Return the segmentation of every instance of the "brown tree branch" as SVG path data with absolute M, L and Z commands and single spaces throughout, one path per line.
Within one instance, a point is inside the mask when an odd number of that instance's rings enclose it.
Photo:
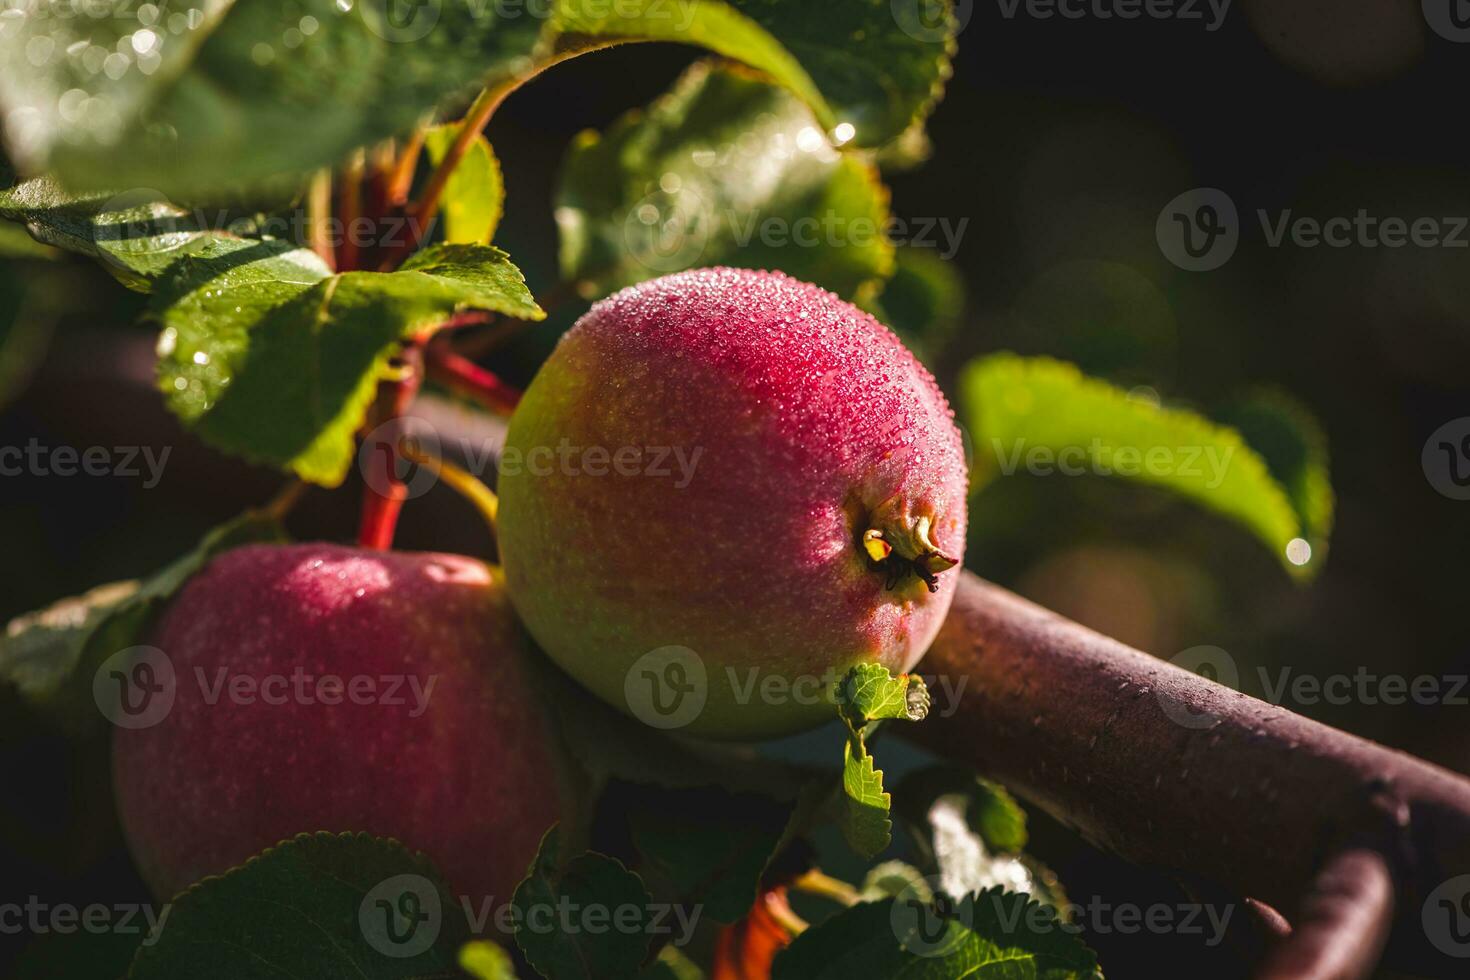
M 1381 855 L 1371 850 L 1353 849 L 1330 859 L 1308 896 L 1292 935 L 1269 955 L 1255 980 L 1363 980 L 1372 974 L 1388 935 L 1394 908 L 1394 889 L 1388 866 Z
M 900 733 L 996 778 L 1097 845 L 1134 862 L 1208 877 L 1238 895 L 1252 895 L 1278 908 L 1293 909 L 1311 892 L 1319 870 L 1344 849 L 1366 843 L 1389 857 L 1401 895 L 1421 897 L 1452 876 L 1470 873 L 1470 779 L 1259 701 L 1115 642 L 965 572 L 949 618 L 919 670 L 963 689 L 957 706 L 940 705 L 923 724 L 907 726 Z M 1401 930 L 1409 947 L 1399 953 L 1417 962 L 1430 954 L 1418 923 L 1419 899 L 1401 902 Z

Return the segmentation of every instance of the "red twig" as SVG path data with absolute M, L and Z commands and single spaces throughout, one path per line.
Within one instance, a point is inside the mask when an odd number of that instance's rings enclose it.
M 454 393 L 471 399 L 495 414 L 511 415 L 523 394 L 519 390 L 503 382 L 498 376 L 451 350 L 443 342 L 430 345 L 426 359 L 428 376 Z
M 340 272 L 359 268 L 360 250 L 355 227 L 363 213 L 362 184 L 365 164 L 360 151 L 344 170 L 340 184 L 337 203 L 336 229 L 339 235 L 336 251 L 336 267 Z
M 358 540 L 362 548 L 384 550 L 391 548 L 398 519 L 408 491 L 398 472 L 400 453 L 399 440 L 404 433 L 393 432 L 387 439 L 379 430 L 402 415 L 414 399 L 422 380 L 422 351 L 418 343 L 407 344 L 400 358 L 402 376 L 380 384 L 377 400 L 368 418 L 369 440 L 373 443 L 365 457 L 363 498 Z

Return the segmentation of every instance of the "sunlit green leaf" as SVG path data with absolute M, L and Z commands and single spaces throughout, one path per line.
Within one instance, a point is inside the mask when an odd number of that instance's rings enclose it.
M 353 438 L 397 343 L 470 307 L 535 320 L 544 315 L 532 300 L 521 275 L 503 252 L 490 246 L 442 245 L 420 251 L 393 273 L 350 272 L 333 276 L 299 252 L 267 257 L 260 262 L 215 267 L 191 258 L 180 261 L 155 295 L 154 314 L 160 322 L 160 384 L 172 410 L 215 447 L 260 462 L 290 469 L 306 480 L 335 486 L 345 477 L 353 455 Z
M 1302 525 L 1285 490 L 1272 476 L 1263 458 L 1233 429 L 1218 425 L 1189 410 L 1164 407 L 1082 374 L 1072 365 L 1048 359 L 999 354 L 976 361 L 964 370 L 960 384 L 964 415 L 973 436 L 977 459 L 970 477 L 975 488 L 997 475 L 1029 470 L 1040 473 L 1114 475 L 1166 488 L 1241 523 L 1266 544 L 1287 568 L 1299 574 L 1312 574 L 1320 562 L 1312 563 Z
M 352 149 L 410 130 L 429 108 L 466 104 L 484 80 L 528 70 L 545 22 L 521 9 L 518 17 L 496 17 L 494 5 L 454 3 L 398 4 L 375 0 L 276 0 L 251 3 L 209 0 L 190 9 L 150 4 L 120 8 L 110 17 L 67 16 L 62 0 L 21 6 L 19 15 L 0 22 L 0 103 L 6 112 L 8 148 L 28 173 L 49 167 L 73 185 L 92 187 L 152 187 L 183 198 L 261 185 L 289 186 L 301 174 L 344 159 Z
M 630 113 L 601 135 L 588 133 L 576 140 L 565 165 L 557 198 L 563 272 L 593 296 L 677 270 L 717 264 L 779 270 L 851 297 L 892 270 L 892 246 L 887 240 L 888 196 L 870 163 L 834 152 L 823 140 L 808 109 L 788 93 L 742 71 L 701 64 L 692 68 L 670 93 L 643 112 Z
M 504 191 L 501 169 L 490 145 L 483 136 L 477 135 L 449 178 L 441 197 L 441 212 L 445 227 L 444 240 L 451 243 L 490 244 L 502 215 Z M 434 126 L 426 133 L 425 148 L 431 161 L 437 166 L 444 158 L 458 135 L 459 125 Z
M 1318 558 L 1323 557 L 1334 519 L 1335 497 L 1330 480 L 1327 440 L 1319 424 L 1307 409 L 1285 392 L 1262 389 L 1237 398 L 1212 414 L 1220 421 L 1237 429 L 1252 448 L 1260 452 L 1272 474 L 1286 490 L 1299 519 L 1307 531 L 1306 536 Z
M 762 70 L 811 106 L 825 131 L 834 131 L 861 146 L 877 146 L 899 137 L 914 120 L 927 116 L 949 75 L 955 25 L 948 0 L 848 0 L 833 4 L 795 3 L 784 0 L 631 0 L 616 4 L 596 0 L 559 0 L 556 24 L 563 47 L 612 38 L 668 41 L 697 45 Z

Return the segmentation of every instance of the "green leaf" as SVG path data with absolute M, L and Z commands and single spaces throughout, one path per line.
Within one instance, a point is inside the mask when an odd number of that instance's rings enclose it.
M 883 285 L 881 294 L 862 305 L 893 330 L 920 360 L 931 365 L 957 333 L 966 301 L 964 284 L 954 266 L 930 249 L 913 246 L 897 248 L 894 273 Z
M 979 360 L 964 368 L 960 383 L 964 416 L 974 436 L 977 455 L 971 486 L 980 487 L 998 472 L 1009 473 L 1029 464 L 1028 455 L 1039 450 L 1049 454 L 1054 473 L 1062 463 L 1086 472 L 1109 473 L 1172 490 L 1245 526 L 1270 548 L 1288 569 L 1300 575 L 1312 575 L 1321 562 L 1304 561 L 1297 542 L 1305 532 L 1286 492 L 1272 476 L 1261 456 L 1246 444 L 1237 431 L 1216 424 L 1189 410 L 1162 407 L 1101 381 L 1085 377 L 1075 366 L 1045 358 L 1026 358 L 999 353 Z
M 105 721 L 93 698 L 93 675 L 109 657 L 140 642 L 162 605 L 215 555 L 244 544 L 285 539 L 278 521 L 251 511 L 208 532 L 195 549 L 144 580 L 102 585 L 79 597 L 64 600 L 44 609 L 16 618 L 9 623 L 0 644 L 0 681 L 14 685 L 24 697 L 68 729 L 84 731 Z
M 544 22 L 521 9 L 516 17 L 492 16 L 483 5 L 452 2 L 400 7 L 376 0 L 343 5 L 331 0 L 277 0 L 251 3 L 205 0 L 192 11 L 149 5 L 106 17 L 57 17 L 47 5 L 35 5 L 0 26 L 0 104 L 6 111 L 8 149 L 25 172 L 54 171 L 73 187 L 147 186 L 185 197 L 197 197 L 242 187 L 292 187 L 301 174 L 341 160 L 358 147 L 408 131 L 429 109 L 466 103 L 483 82 L 528 71 Z
M 802 933 L 774 961 L 771 980 L 1090 980 L 1101 977 L 1095 955 L 1075 937 L 1075 928 L 1058 921 L 1050 911 L 1024 896 L 995 890 L 934 908 L 913 896 L 853 906 Z
M 845 676 L 839 687 L 838 702 L 840 713 L 850 729 L 856 732 L 870 722 L 885 719 L 920 721 L 926 717 L 930 706 L 930 697 L 923 679 L 917 675 L 904 674 L 895 677 L 882 664 L 864 663 L 853 667 Z
M 705 917 L 730 924 L 744 916 L 753 904 L 763 874 L 783 838 L 793 807 L 753 794 L 735 794 L 716 787 L 677 790 L 638 786 L 626 812 L 635 847 L 643 858 L 639 873 L 649 881 L 656 875 L 668 881 L 681 904 L 702 908 Z
M 492 241 L 503 211 L 504 189 L 501 168 L 488 141 L 481 135 L 477 135 L 449 178 L 442 193 L 440 208 L 445 225 L 445 241 L 452 243 L 487 244 Z M 440 125 L 427 130 L 425 148 L 433 164 L 437 166 L 444 158 L 457 137 L 460 127 L 456 125 Z
M 516 940 L 530 965 L 548 980 L 618 980 L 637 976 L 650 942 L 649 895 L 641 880 L 615 859 L 590 851 L 569 857 L 561 853 L 558 828 L 549 829 L 527 876 L 517 888 L 512 899 L 516 914 Z M 564 906 L 578 910 L 581 917 L 568 923 L 560 911 Z M 600 918 L 601 928 L 589 927 L 591 914 Z
M 1323 558 L 1334 520 L 1335 496 L 1331 486 L 1327 440 L 1318 422 L 1308 410 L 1288 394 L 1274 389 L 1253 391 L 1233 400 L 1214 414 L 1217 420 L 1238 430 L 1251 447 L 1260 452 L 1273 476 L 1285 489 L 1317 558 Z
M 174 205 L 157 192 L 141 189 L 117 194 L 105 192 L 71 194 L 50 177 L 37 177 L 0 191 L 0 217 L 22 223 L 37 242 L 96 258 L 125 285 L 144 292 L 174 263 L 187 255 L 207 258 L 246 246 L 234 235 L 203 227 L 192 213 Z
M 451 976 L 469 931 L 461 910 L 428 860 L 393 841 L 362 834 L 302 834 L 265 851 L 222 876 L 207 878 L 178 895 L 154 943 L 140 947 L 129 980 L 175 980 L 182 977 L 210 977 L 214 980 L 276 980 L 283 977 L 349 977 L 389 980 Z
M 463 971 L 476 980 L 517 980 L 512 959 L 507 951 L 495 943 L 484 941 L 474 941 L 461 948 L 458 959 L 459 966 Z
M 884 791 L 881 771 L 875 768 L 872 757 L 859 742 L 850 738 L 844 745 L 844 758 L 842 779 L 845 805 L 840 816 L 840 828 L 849 845 L 862 857 L 871 858 L 885 850 L 891 842 L 890 795 Z
M 906 674 L 895 677 L 881 664 L 865 663 L 853 667 L 839 683 L 835 698 L 839 715 L 848 729 L 848 738 L 844 744 L 843 776 L 844 806 L 839 821 L 845 840 L 861 855 L 870 858 L 885 850 L 891 842 L 890 797 L 883 789 L 882 773 L 875 766 L 866 746 L 866 736 L 872 725 L 886 719 L 920 721 L 928 714 L 931 698 L 921 677 Z
M 700 46 L 763 71 L 812 107 L 825 131 L 847 123 L 857 146 L 877 146 L 893 140 L 931 111 L 949 75 L 956 26 L 948 0 L 916 0 L 897 5 L 885 0 L 848 0 L 839 4 L 794 3 L 785 0 L 629 0 L 616 4 L 587 0 L 559 0 L 554 28 L 567 36 L 559 42 L 563 48 L 613 39 L 670 41 Z
M 850 298 L 892 272 L 892 247 L 886 237 L 888 195 L 871 163 L 829 149 L 808 108 L 784 91 L 744 72 L 703 63 L 693 66 L 669 93 L 645 110 L 624 116 L 603 134 L 583 133 L 569 152 L 556 197 L 563 273 L 592 298 L 662 274 L 696 266 L 721 264 L 781 270 Z
M 420 251 L 393 273 L 353 272 L 330 276 L 296 251 L 218 270 L 209 263 L 185 258 L 158 288 L 153 309 L 163 329 L 160 339 L 160 385 L 172 410 L 216 448 L 291 470 L 310 481 L 334 487 L 344 479 L 353 458 L 353 439 L 398 341 L 439 324 L 463 309 L 484 309 L 530 320 L 544 317 L 504 252 L 489 246 L 441 245 Z

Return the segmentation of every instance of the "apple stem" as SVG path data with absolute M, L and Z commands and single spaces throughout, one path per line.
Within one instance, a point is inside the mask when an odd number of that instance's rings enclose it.
M 876 507 L 866 518 L 867 526 L 857 540 L 874 568 L 887 573 L 886 588 L 893 589 L 910 571 L 923 582 L 931 593 L 938 592 L 938 574 L 956 566 L 959 561 L 943 551 L 933 538 L 934 519 L 930 515 L 916 511 L 911 503 L 902 496 L 894 495 Z
M 503 381 L 493 373 L 451 350 L 446 343 L 431 343 L 426 354 L 426 366 L 429 377 L 456 394 L 470 399 L 496 414 L 511 415 L 522 397 L 521 391 Z
M 422 465 L 430 466 L 435 470 L 439 479 L 466 499 L 480 514 L 493 534 L 497 531 L 499 497 L 478 477 L 466 470 L 441 458 L 436 458 L 410 452 L 409 457 Z
M 365 465 L 373 470 L 365 473 L 358 541 L 361 548 L 372 550 L 389 550 L 392 546 L 399 516 L 407 496 L 407 488 L 397 473 L 397 454 L 403 447 L 394 444 L 392 453 L 371 453 Z M 422 345 L 417 342 L 408 342 L 399 356 L 400 375 L 380 384 L 377 398 L 366 424 L 369 430 L 375 429 L 401 416 L 412 402 L 422 381 Z
M 282 522 L 285 518 L 302 498 L 308 488 L 307 484 L 300 480 L 292 480 L 287 483 L 260 509 L 261 513 L 278 523 Z
M 825 874 L 818 869 L 812 868 L 791 882 L 791 886 L 797 890 L 821 896 L 845 906 L 852 906 L 861 901 L 861 896 L 857 889 L 848 883 Z

